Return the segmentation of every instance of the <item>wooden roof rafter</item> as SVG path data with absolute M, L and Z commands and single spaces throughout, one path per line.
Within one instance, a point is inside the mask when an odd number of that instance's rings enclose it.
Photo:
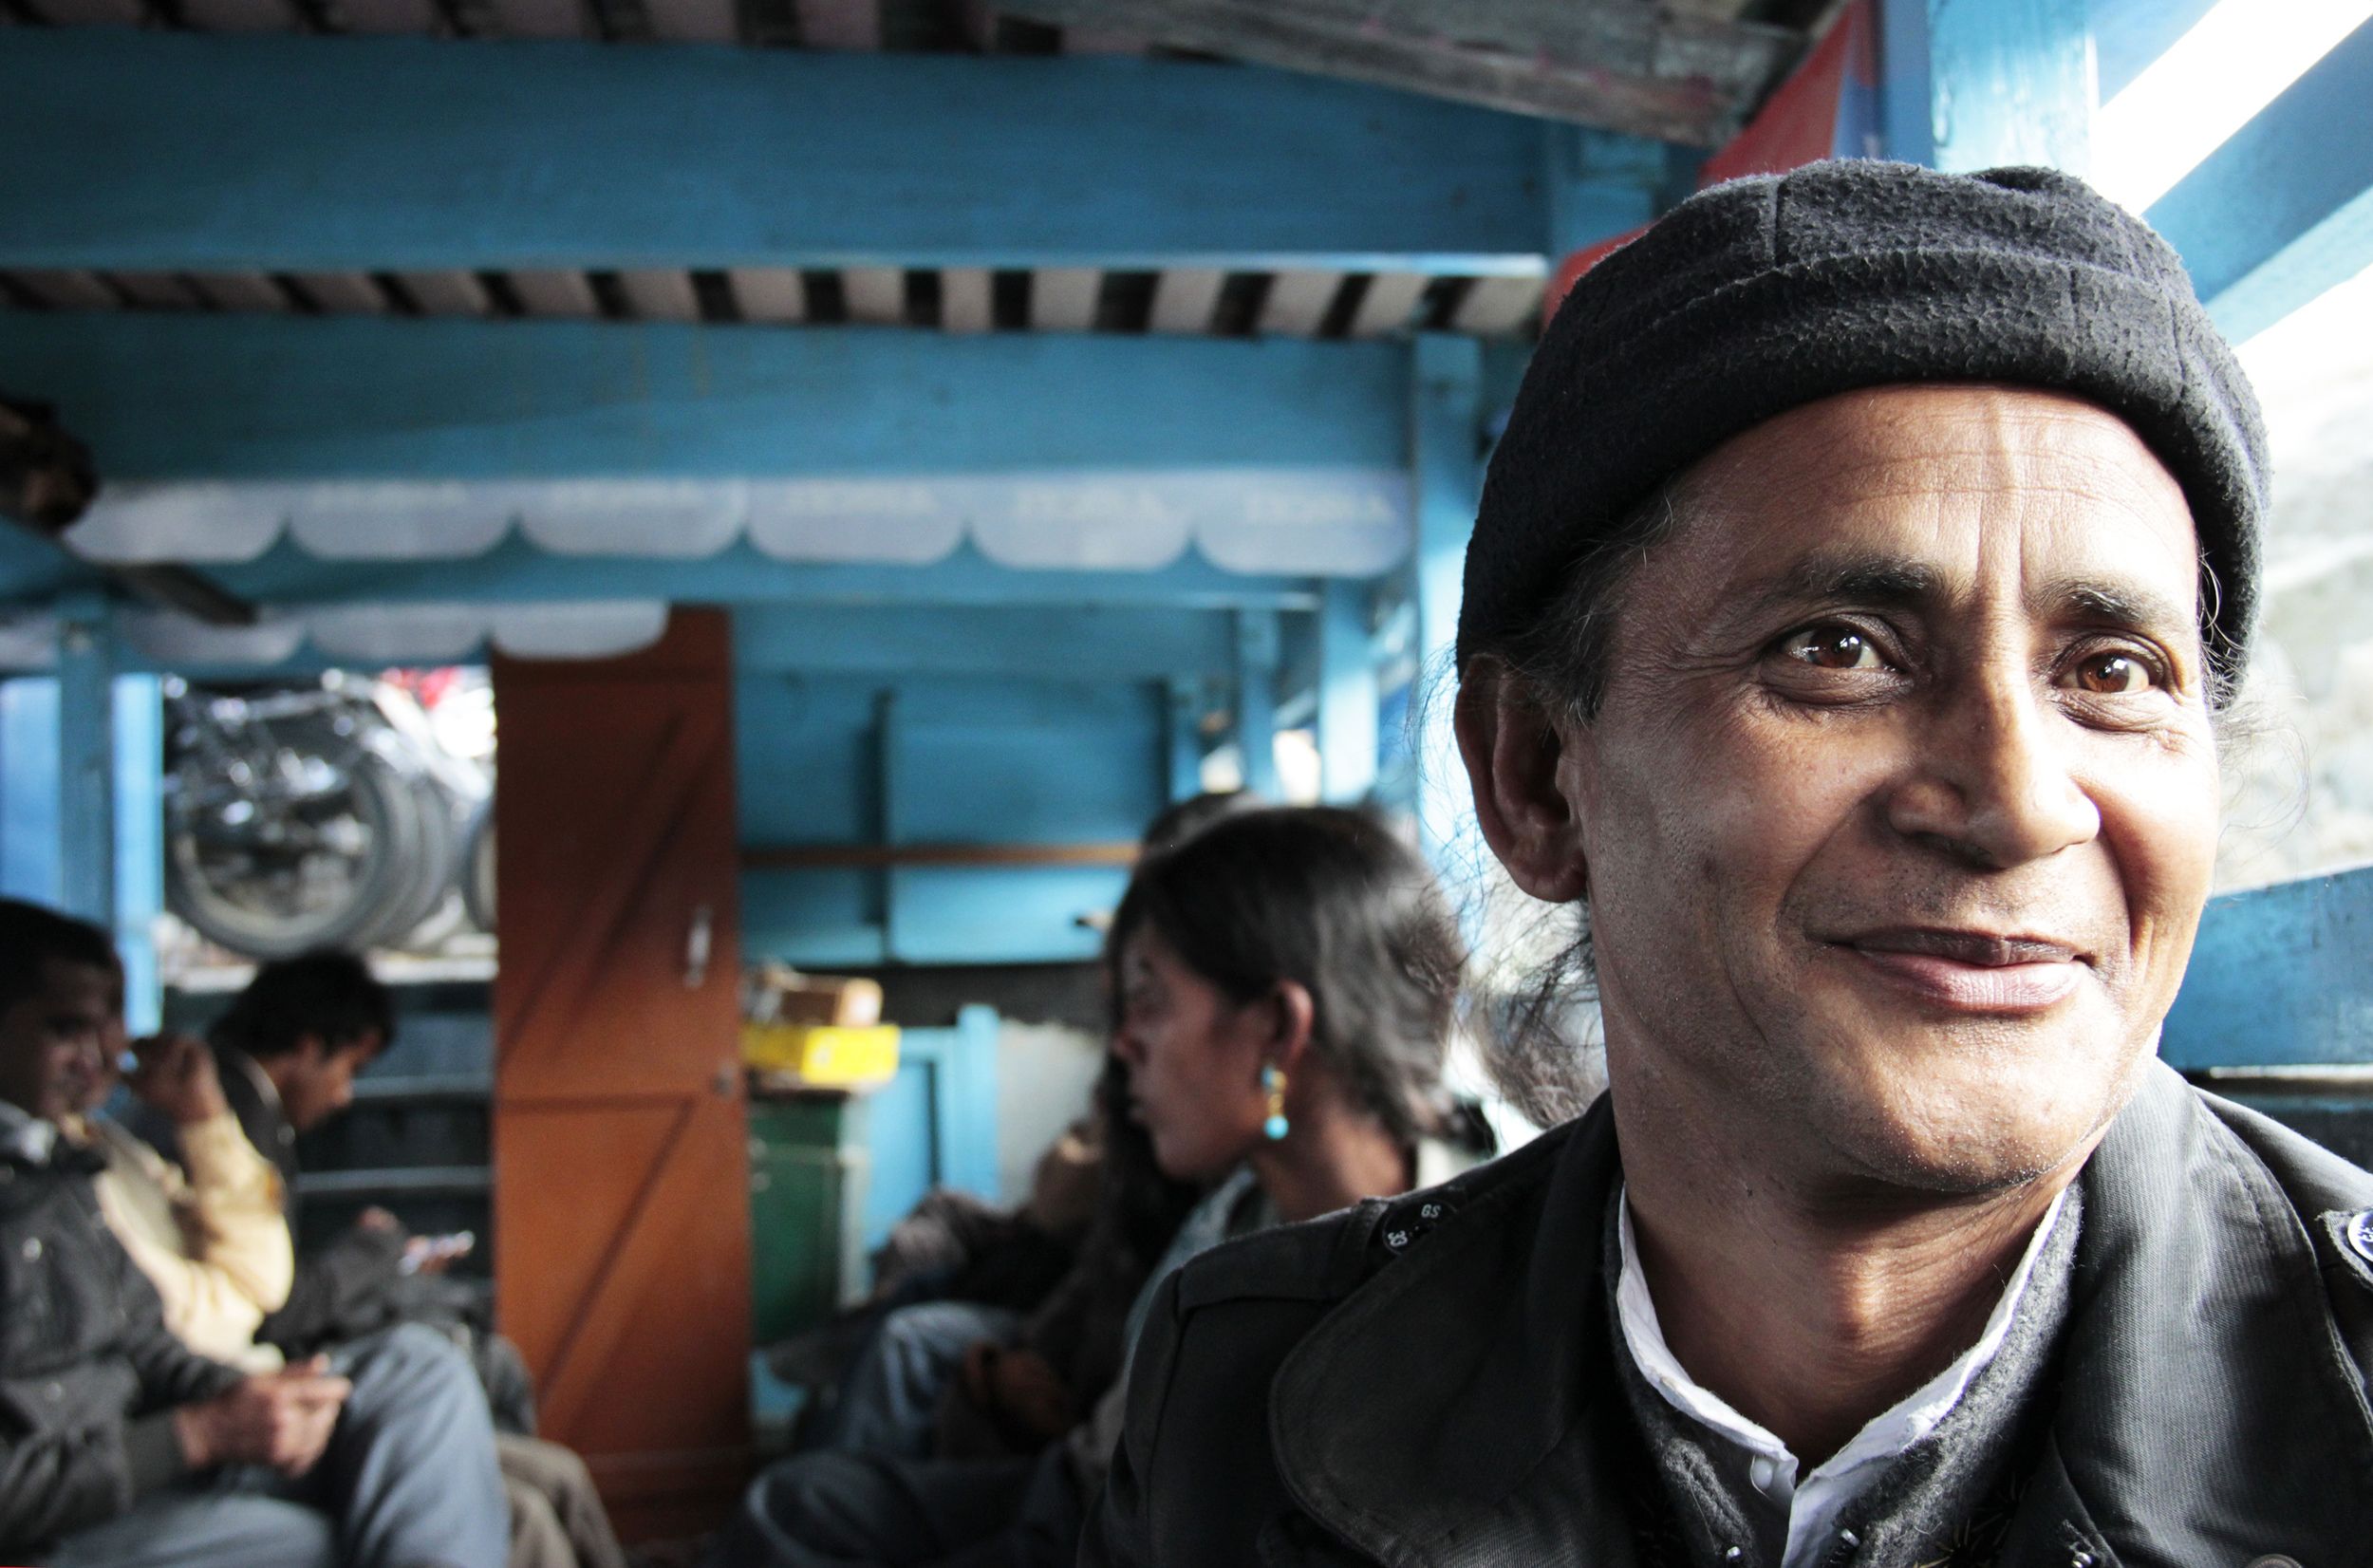
M 1710 146 L 1727 140 L 1800 57 L 1805 38 L 1794 29 L 1725 17 L 1720 0 L 1709 9 L 1671 7 L 1644 0 L 1018 0 L 1018 9 L 1057 25 L 1136 32 L 1162 43 L 1281 67 L 1352 79 L 1505 110 L 1579 122 L 1689 145 Z

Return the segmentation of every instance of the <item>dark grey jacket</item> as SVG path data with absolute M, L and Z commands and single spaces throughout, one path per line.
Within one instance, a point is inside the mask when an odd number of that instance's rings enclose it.
M 1444 1187 L 1234 1242 L 1189 1264 L 1167 1284 L 1136 1353 L 1126 1434 L 1082 1565 L 1378 1564 L 1631 1568 L 1641 1561 L 1641 1445 L 1616 1375 L 1600 1253 L 1603 1218 L 1620 1170 L 1605 1101 L 1578 1122 Z M 2365 1370 L 2373 1365 L 2373 1262 L 2349 1241 L 2350 1221 L 2373 1206 L 2373 1177 L 2256 1114 L 2203 1094 L 2157 1067 L 2083 1172 L 2083 1218 L 2052 1409 L 1996 1561 L 2027 1568 L 2242 1568 L 2271 1553 L 2310 1568 L 2352 1568 L 2373 1560 L 2373 1429 Z
M 63 1144 L 50 1166 L 34 1166 L 12 1156 L 0 1158 L 0 1561 L 21 1561 L 35 1546 L 121 1513 L 139 1494 L 181 1475 L 185 1468 L 168 1413 L 174 1407 L 209 1398 L 240 1380 L 240 1372 L 189 1353 L 164 1327 L 159 1296 L 103 1223 L 89 1180 L 104 1162 Z

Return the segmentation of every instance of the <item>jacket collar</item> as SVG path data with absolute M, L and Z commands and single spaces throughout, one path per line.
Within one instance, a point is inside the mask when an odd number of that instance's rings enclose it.
M 2373 1428 L 2361 1375 L 2339 1338 L 2305 1216 L 2262 1159 L 2174 1071 L 2157 1065 L 2084 1169 L 2085 1202 L 2051 1455 L 2030 1503 L 2033 1529 L 2059 1533 L 2070 1521 L 2045 1518 L 2063 1476 L 2073 1520 L 2089 1519 L 2117 1562 L 2239 1562 L 2276 1553 L 2313 1566 L 2360 1560 L 2373 1531 Z
M 1573 1562 L 1578 1540 L 1606 1543 L 1592 1561 L 1626 1565 L 1633 1559 L 1621 1482 L 1599 1459 L 1618 1449 L 1630 1418 L 1606 1361 L 1612 1348 L 1599 1260 L 1602 1219 L 1619 1171 L 1612 1116 L 1604 1097 L 1581 1118 L 1460 1183 L 1459 1205 L 1426 1241 L 1354 1295 L 1287 1357 L 1272 1389 L 1271 1429 L 1282 1479 L 1302 1508 L 1338 1537 L 1392 1568 L 1468 1562 Z
M 2172 1071 L 2156 1066 L 2087 1166 L 2057 1416 L 2034 1486 L 2020 1509 L 2012 1544 L 2050 1549 L 2053 1563 L 2083 1547 L 2112 1563 L 2189 1564 L 2283 1553 L 2313 1567 L 2354 1560 L 2373 1532 L 2373 1413 L 2331 1320 L 2314 1252 L 2295 1206 L 2263 1163 Z M 1626 1456 L 1637 1447 L 1613 1366 L 1598 1236 L 1620 1166 L 1605 1097 L 1580 1120 L 1477 1174 L 1473 1194 L 1428 1241 L 1358 1291 L 1307 1336 L 1281 1367 L 1271 1394 L 1271 1435 L 1284 1484 L 1314 1521 L 1391 1568 L 1518 1561 L 1618 1567 L 1633 1562 Z

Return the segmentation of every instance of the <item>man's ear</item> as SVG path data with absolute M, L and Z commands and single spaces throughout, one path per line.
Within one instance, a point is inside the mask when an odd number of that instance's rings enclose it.
M 1454 725 L 1461 754 L 1470 782 L 1479 826 L 1487 844 L 1522 889 L 1543 902 L 1571 903 L 1586 895 L 1589 879 L 1579 823 L 1560 787 L 1559 773 L 1564 740 L 1527 682 L 1495 656 L 1478 656 L 1463 674 L 1454 710 Z

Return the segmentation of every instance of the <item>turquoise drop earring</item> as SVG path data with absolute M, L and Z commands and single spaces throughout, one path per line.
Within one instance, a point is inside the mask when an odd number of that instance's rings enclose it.
M 1285 1074 L 1274 1065 L 1267 1065 L 1262 1068 L 1261 1082 L 1267 1099 L 1267 1113 L 1262 1132 L 1269 1141 L 1279 1141 L 1287 1137 L 1290 1125 L 1284 1111 Z

